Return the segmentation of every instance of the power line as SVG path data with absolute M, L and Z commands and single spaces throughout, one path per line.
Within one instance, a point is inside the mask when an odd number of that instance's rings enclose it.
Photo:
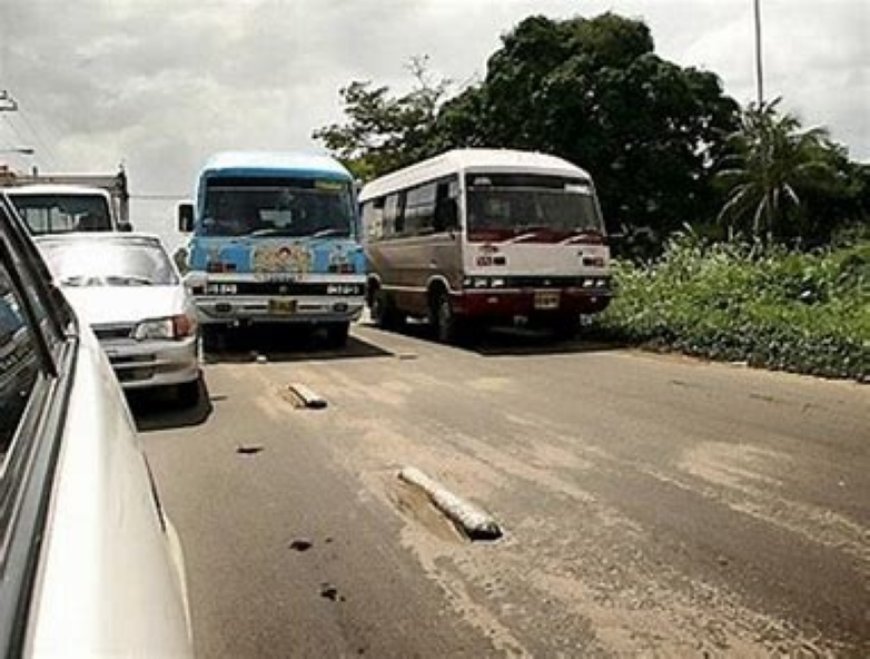
M 32 134 L 33 134 L 40 147 L 44 149 L 56 166 L 60 165 L 60 160 L 57 155 L 56 151 L 46 142 L 35 128 L 26 115 L 19 108 L 19 115 L 24 123 Z
M 154 194 L 144 193 L 142 194 L 130 194 L 130 199 L 145 200 L 164 200 L 168 201 L 183 200 L 189 199 L 191 195 L 187 194 L 176 195 L 170 194 Z

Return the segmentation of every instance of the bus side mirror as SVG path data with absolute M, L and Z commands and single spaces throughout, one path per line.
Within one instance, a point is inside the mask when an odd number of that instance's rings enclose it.
M 187 233 L 192 232 L 193 228 L 193 204 L 186 202 L 178 204 L 178 229 L 180 232 Z

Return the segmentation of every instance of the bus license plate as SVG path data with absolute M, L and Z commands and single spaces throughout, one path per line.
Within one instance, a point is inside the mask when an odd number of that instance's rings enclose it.
M 534 295 L 534 308 L 538 310 L 558 309 L 560 300 L 560 293 L 551 291 L 536 291 Z
M 270 299 L 268 306 L 269 313 L 275 315 L 286 315 L 295 313 L 297 308 L 297 301 L 293 299 Z

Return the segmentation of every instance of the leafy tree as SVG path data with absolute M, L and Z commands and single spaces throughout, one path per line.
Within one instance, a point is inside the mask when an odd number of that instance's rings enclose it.
M 348 122 L 319 129 L 314 135 L 366 179 L 451 148 L 473 146 L 535 150 L 559 155 L 589 170 L 595 177 L 606 218 L 613 226 L 648 227 L 661 236 L 689 222 L 713 220 L 721 202 L 709 183 L 726 135 L 737 129 L 739 106 L 724 94 L 715 74 L 679 66 L 655 56 L 651 34 L 645 23 L 608 13 L 592 19 L 553 20 L 542 16 L 528 17 L 502 38 L 502 46 L 489 58 L 485 79 L 446 101 L 446 82 L 434 82 L 425 75 L 425 66 L 413 70 L 418 84 L 411 93 L 394 99 L 386 87 L 372 87 L 371 82 L 354 82 L 341 91 Z
M 731 151 L 722 161 L 729 166 L 718 173 L 717 182 L 728 190 L 727 200 L 718 216 L 733 228 L 750 230 L 753 236 L 768 242 L 775 238 L 806 236 L 818 232 L 818 227 L 811 226 L 814 215 L 808 215 L 804 195 L 815 200 L 856 197 L 861 183 L 850 174 L 844 150 L 830 142 L 827 131 L 822 128 L 802 129 L 800 122 L 794 115 L 778 112 L 779 99 L 759 105 L 751 104 L 744 112 L 739 130 L 729 136 L 727 143 Z
M 411 91 L 400 97 L 391 97 L 389 87 L 373 87 L 371 81 L 354 81 L 340 90 L 345 112 L 349 119 L 347 124 L 333 124 L 314 131 L 313 138 L 319 139 L 361 179 L 368 180 L 433 155 L 438 151 L 431 134 L 438 109 L 447 91 L 450 82 L 445 79 L 435 80 L 428 70 L 428 57 L 414 57 L 407 66 L 416 82 Z
M 612 224 L 650 228 L 662 235 L 689 222 L 713 220 L 720 203 L 709 183 L 726 135 L 737 127 L 738 105 L 723 93 L 720 82 L 714 74 L 672 64 L 655 55 L 653 41 L 646 24 L 608 13 L 592 19 L 553 20 L 540 16 L 528 17 L 503 38 L 503 46 L 489 58 L 485 80 L 444 104 L 437 117 L 436 139 L 439 144 L 504 147 L 545 151 L 559 155 L 591 171 L 597 182 L 605 214 Z

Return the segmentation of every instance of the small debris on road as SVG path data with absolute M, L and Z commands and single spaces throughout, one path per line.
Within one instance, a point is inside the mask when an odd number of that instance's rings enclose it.
M 445 515 L 471 540 L 496 540 L 502 536 L 502 531 L 493 517 L 478 507 L 463 499 L 445 488 L 414 467 L 405 467 L 399 473 L 397 477 L 410 485 L 417 487 L 425 493 L 436 507 Z
M 244 455 L 253 455 L 258 453 L 264 450 L 262 445 L 239 445 L 236 449 L 236 453 Z
M 321 583 L 320 590 L 320 596 L 327 599 L 331 601 L 335 601 L 338 597 L 338 591 L 336 587 L 328 582 L 323 582 L 325 583 Z
M 327 407 L 327 401 L 322 397 L 308 387 L 302 384 L 295 383 L 288 386 L 288 391 L 295 399 L 299 401 L 301 406 L 310 409 L 323 409 Z
M 418 358 L 418 355 L 415 353 L 397 353 L 395 357 L 399 360 L 414 360 Z
M 331 544 L 333 542 L 333 538 L 331 537 L 326 537 L 324 541 L 326 545 L 327 544 Z
M 306 539 L 296 539 L 289 544 L 289 548 L 299 552 L 304 552 L 311 548 L 313 544 L 310 540 Z

